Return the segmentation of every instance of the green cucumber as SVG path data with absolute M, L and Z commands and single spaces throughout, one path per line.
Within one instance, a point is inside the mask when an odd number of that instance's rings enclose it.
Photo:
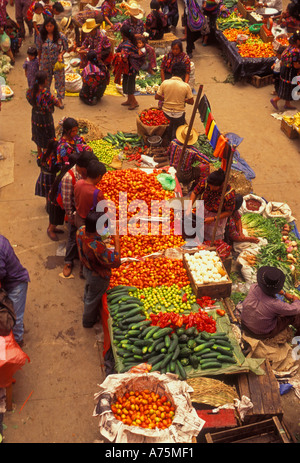
M 219 339 L 217 340 L 215 340 L 215 344 L 219 345 L 223 347 L 227 347 L 232 350 L 233 350 L 233 348 L 232 344 L 228 341 L 223 340 Z
M 217 356 L 217 360 L 225 363 L 236 363 L 236 360 L 234 358 L 227 355 L 220 354 Z
M 129 326 L 129 329 L 137 329 L 141 332 L 143 327 L 149 326 L 151 324 L 151 320 L 146 320 L 136 323 L 134 323 Z
M 122 323 L 129 324 L 135 322 L 137 322 L 145 320 L 145 319 L 144 315 L 142 315 L 136 314 L 136 315 L 126 319 L 122 320 L 124 322 Z
M 171 372 L 175 373 L 176 369 L 176 362 L 171 359 L 170 364 L 170 372 Z
M 206 348 L 213 346 L 214 342 L 210 341 L 211 342 L 207 342 L 202 344 L 197 345 L 194 349 L 194 352 L 199 352 L 205 349 Z
M 155 363 L 157 364 L 152 365 L 151 371 L 160 371 L 161 364 L 161 360 L 160 362 Z
M 176 363 L 179 371 L 179 375 L 180 379 L 185 380 L 187 379 L 187 375 L 185 369 L 179 360 L 177 358 Z
M 164 343 L 167 349 L 170 347 L 171 341 L 170 337 L 167 333 L 167 335 L 165 335 L 164 339 Z
M 160 327 L 158 326 L 153 326 L 151 330 L 149 330 L 149 333 L 148 331 L 145 337 L 145 339 L 149 339 L 151 337 L 159 330 L 160 330 Z
M 210 353 L 206 353 L 202 355 L 201 356 L 201 360 L 204 359 L 202 360 L 206 359 L 210 359 L 217 358 L 219 354 L 220 356 L 221 354 L 216 353 L 218 352 L 208 352 Z
M 193 369 L 197 369 L 199 365 L 199 360 L 197 356 L 195 355 L 191 355 L 189 359 L 190 361 L 190 363 L 193 368 Z
M 200 362 L 200 367 L 202 370 L 205 369 L 213 369 L 220 368 L 222 367 L 222 363 L 214 360 L 210 360 L 203 363 Z
M 170 345 L 168 349 L 168 352 L 174 352 L 178 344 L 178 337 L 176 333 L 172 333 L 170 340 Z
M 172 359 L 173 361 L 177 360 L 178 357 L 180 353 L 180 349 L 179 345 L 177 345 L 173 353 Z
M 141 307 L 136 307 L 134 308 L 133 308 L 124 314 L 124 317 L 129 318 L 130 318 L 138 314 L 141 314 L 142 310 L 141 311 Z
M 170 354 L 166 355 L 164 359 L 162 360 L 161 367 L 162 368 L 166 367 L 171 360 L 173 355 L 171 352 Z
M 160 354 L 152 356 L 150 356 L 148 361 L 149 363 L 154 365 L 155 364 L 163 360 L 165 356 L 165 354 L 160 353 Z
M 160 351 L 164 346 L 165 348 L 165 342 L 163 341 L 161 341 L 157 344 L 156 345 L 154 349 L 156 351 Z
M 214 344 L 212 347 L 213 350 L 217 351 L 222 354 L 226 355 L 233 356 L 232 349 L 230 348 L 224 347 Z
M 171 327 L 167 327 L 165 328 L 159 328 L 153 335 L 153 339 L 158 339 L 165 336 L 166 334 L 170 334 L 172 332 L 172 328 Z
M 206 354 L 211 353 L 211 349 L 210 348 L 206 348 L 204 349 L 199 352 L 194 352 L 194 354 L 198 357 L 202 357 L 202 355 Z

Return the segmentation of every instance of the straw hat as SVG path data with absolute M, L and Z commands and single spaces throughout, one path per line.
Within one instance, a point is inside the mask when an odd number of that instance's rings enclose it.
M 131 16 L 132 16 L 137 19 L 142 19 L 143 17 L 143 11 L 140 6 L 136 3 L 132 3 L 127 6 L 127 10 Z
M 100 26 L 100 24 L 97 24 L 94 18 L 90 18 L 86 20 L 82 27 L 82 31 L 85 33 L 89 33 L 90 32 L 94 29 Z
M 176 131 L 176 138 L 182 143 L 184 143 L 185 142 L 188 130 L 188 125 L 181 125 L 183 126 L 179 126 Z M 197 131 L 195 130 L 197 129 L 192 128 L 190 133 L 189 138 L 187 145 L 194 145 L 197 141 L 199 136 Z
M 67 30 L 71 23 L 72 19 L 71 17 L 67 18 L 68 17 L 63 17 L 60 23 L 60 28 L 63 30 Z

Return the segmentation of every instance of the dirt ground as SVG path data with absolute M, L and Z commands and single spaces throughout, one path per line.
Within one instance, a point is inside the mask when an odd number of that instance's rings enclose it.
M 104 377 L 101 346 L 94 329 L 84 329 L 81 324 L 83 305 L 82 301 L 84 282 L 78 275 L 78 264 L 74 270 L 74 278 L 66 280 L 59 276 L 62 270 L 63 258 L 56 255 L 59 244 L 49 240 L 46 233 L 48 221 L 44 199 L 34 196 L 34 186 L 39 173 L 32 150 L 37 149 L 31 140 L 31 108 L 25 99 L 26 81 L 22 67 L 30 39 L 26 40 L 16 60 L 16 64 L 7 79 L 15 94 L 11 101 L 3 104 L 0 114 L 1 140 L 14 143 L 14 182 L 0 190 L 0 232 L 9 239 L 22 263 L 29 271 L 31 279 L 29 286 L 25 316 L 25 341 L 24 350 L 31 359 L 15 376 L 16 381 L 13 387 L 14 411 L 5 413 L 4 422 L 5 426 L 4 435 L 6 443 L 91 443 L 99 438 L 98 420 L 92 416 L 94 407 L 93 397 Z M 193 59 L 196 69 L 196 86 L 203 84 L 205 93 L 209 99 L 216 122 L 222 132 L 234 132 L 244 138 L 239 148 L 241 155 L 255 171 L 256 177 L 253 182 L 253 188 L 255 193 L 269 200 L 286 201 L 296 218 L 300 219 L 300 204 L 298 190 L 300 183 L 300 165 L 299 140 L 289 140 L 280 129 L 280 122 L 271 116 L 273 110 L 269 102 L 272 85 L 259 89 L 242 82 L 236 84 L 224 83 L 230 71 L 218 47 L 214 45 L 205 48 L 197 41 Z M 123 100 L 122 96 L 105 96 L 96 107 L 87 107 L 75 97 L 65 97 L 65 110 L 56 109 L 54 115 L 55 124 L 64 116 L 85 118 L 100 126 L 104 133 L 118 130 L 135 131 L 137 111 L 129 111 L 120 105 Z M 300 401 L 292 391 L 282 397 L 286 420 L 295 434 L 300 434 L 299 421 Z M 138 100 L 140 105 L 139 109 L 150 107 L 154 102 L 154 96 L 139 96 Z M 203 127 L 197 114 L 195 124 L 198 131 L 203 133 Z M 180 37 L 182 32 L 180 22 L 175 34 Z M 186 114 L 189 121 L 192 110 L 189 106 Z M 142 2 L 145 10 L 149 11 L 148 2 Z M 67 234 L 60 236 L 60 243 L 65 240 Z M 14 12 L 8 7 L 9 12 L 14 19 Z M 296 106 L 300 111 L 300 102 L 296 102 Z

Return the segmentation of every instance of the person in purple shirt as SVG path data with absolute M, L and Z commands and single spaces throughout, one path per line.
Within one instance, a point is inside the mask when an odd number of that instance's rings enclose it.
M 7 238 L 0 234 L 0 280 L 1 286 L 7 293 L 9 297 L 13 302 L 16 315 L 16 323 L 13 329 L 13 334 L 17 343 L 21 346 L 23 345 L 23 339 L 24 329 L 23 320 L 25 309 L 28 285 L 30 278 L 27 269 L 22 266 L 11 245 Z
M 296 329 L 295 337 L 300 335 L 300 299 L 296 296 L 287 293 L 283 291 L 285 276 L 283 272 L 275 267 L 267 266 L 262 266 L 257 273 L 257 283 L 251 286 L 248 294 L 242 303 L 241 320 L 241 325 L 245 332 L 259 339 L 273 338 L 288 326 L 291 325 Z M 277 297 L 278 293 L 282 295 L 292 303 L 286 302 Z
M 25 70 L 25 75 L 27 79 L 28 87 L 28 88 L 32 88 L 34 84 L 36 79 L 36 75 L 39 70 L 38 52 L 36 48 L 37 47 L 31 46 L 27 49 L 27 57 L 23 65 L 23 69 Z

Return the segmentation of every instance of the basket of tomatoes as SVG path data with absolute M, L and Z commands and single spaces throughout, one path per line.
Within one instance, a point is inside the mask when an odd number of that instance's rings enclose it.
M 141 136 L 143 136 L 145 142 L 148 143 L 148 137 L 155 136 L 163 137 L 164 134 L 169 125 L 169 121 L 164 114 L 163 110 L 157 107 L 145 109 L 137 116 L 137 133 Z
M 136 370 L 121 374 L 109 375 L 100 386 L 101 392 L 94 397 L 98 402 L 95 408 L 94 416 L 100 416 L 99 428 L 101 436 L 110 442 L 123 443 L 158 443 L 169 442 L 175 443 L 192 442 L 193 436 L 198 435 L 205 422 L 200 419 L 192 405 L 190 394 L 193 390 L 186 381 L 178 381 L 176 375 L 148 371 L 141 373 Z

